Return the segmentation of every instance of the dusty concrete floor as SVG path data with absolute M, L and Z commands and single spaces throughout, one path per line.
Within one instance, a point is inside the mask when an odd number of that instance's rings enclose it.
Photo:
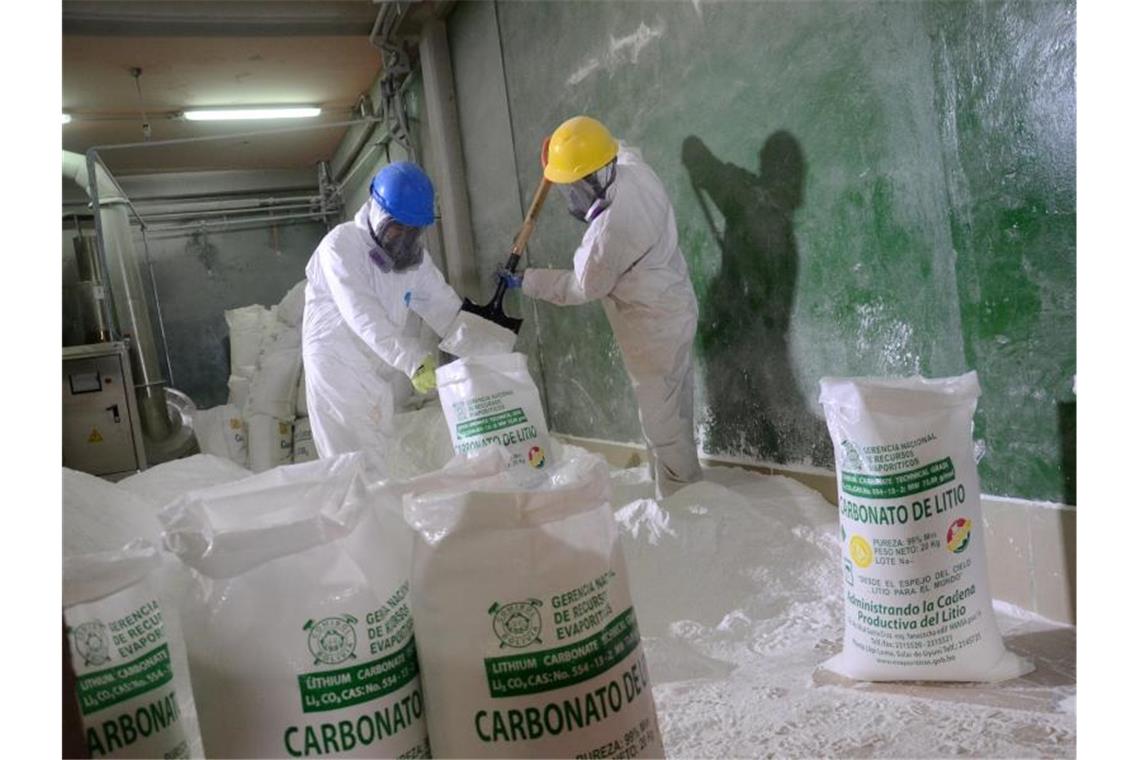
M 994 605 L 1007 648 L 1034 661 L 1036 670 L 1020 678 L 993 684 L 873 683 L 849 681 L 819 667 L 841 649 L 844 638 L 837 514 L 817 493 L 792 480 L 725 468 L 709 469 L 706 481 L 658 503 L 649 500 L 644 468 L 614 471 L 615 499 L 667 752 L 672 757 L 1073 757 L 1075 753 L 1075 628 L 1053 623 L 1000 602 Z

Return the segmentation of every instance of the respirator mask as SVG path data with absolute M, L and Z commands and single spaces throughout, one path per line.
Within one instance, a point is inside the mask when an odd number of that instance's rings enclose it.
M 370 201 L 371 205 L 368 216 L 368 227 L 374 246 L 369 252 L 370 259 L 384 272 L 400 272 L 415 268 L 422 263 L 424 250 L 422 236 L 423 228 L 403 224 L 379 207 L 374 201 Z
M 577 219 L 586 223 L 592 222 L 611 204 L 612 199 L 607 198 L 607 192 L 616 177 L 616 159 L 600 169 L 574 182 L 555 185 L 567 202 L 569 213 Z

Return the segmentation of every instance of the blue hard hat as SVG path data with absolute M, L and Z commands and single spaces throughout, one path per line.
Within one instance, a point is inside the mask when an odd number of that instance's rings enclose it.
M 430 179 L 421 168 L 410 162 L 396 162 L 384 167 L 372 180 L 370 188 L 371 196 L 381 208 L 401 223 L 409 226 L 422 227 L 429 225 L 434 221 L 434 192 Z

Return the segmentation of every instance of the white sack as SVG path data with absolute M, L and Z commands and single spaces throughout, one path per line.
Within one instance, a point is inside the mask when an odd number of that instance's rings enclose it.
M 440 400 L 448 425 L 455 453 L 465 454 L 493 444 L 504 445 L 512 455 L 511 466 L 528 466 L 537 470 L 550 466 L 551 449 L 549 436 L 538 390 L 528 371 L 526 357 L 520 353 L 494 355 L 478 355 L 459 359 L 438 369 L 436 374 Z
M 249 475 L 247 471 L 225 460 L 201 455 L 184 460 L 178 460 L 151 468 L 116 483 L 111 483 L 97 477 L 63 468 L 63 547 L 65 560 L 82 555 L 117 552 L 125 545 L 140 540 L 161 544 L 161 526 L 156 516 L 164 504 L 192 485 L 175 473 L 188 469 L 184 463 L 211 460 L 194 466 L 198 471 L 213 470 L 212 481 L 220 482 L 220 465 L 236 471 Z M 161 592 L 167 637 L 175 669 L 175 684 L 179 694 L 180 710 L 190 744 L 192 757 L 201 757 L 201 749 L 178 613 L 175 600 L 180 599 L 186 588 L 185 580 L 177 570 L 177 562 L 169 555 L 162 555 L 161 566 L 151 579 Z M 194 482 L 201 484 L 206 479 L 199 477 Z
M 277 319 L 287 325 L 298 328 L 301 324 L 304 312 L 305 300 L 305 288 L 308 280 L 302 279 L 289 290 L 277 306 L 276 315 Z
M 467 311 L 460 310 L 442 337 L 439 346 L 441 350 L 461 358 L 478 355 L 505 354 L 513 351 L 517 336 L 514 332 L 491 321 Z
M 227 382 L 228 392 L 227 404 L 236 406 L 240 410 L 244 408 L 249 396 L 251 381 L 249 376 L 230 375 Z
M 156 543 L 160 540 L 161 527 L 156 518 L 157 509 L 151 508 L 145 500 L 115 484 L 89 474 L 62 467 L 63 557 L 113 551 L 137 539 L 146 539 Z
M 246 439 L 246 428 L 240 407 L 233 404 L 227 404 L 204 410 L 194 410 L 191 414 L 192 425 L 200 449 L 203 453 L 225 458 L 243 467 L 248 460 L 248 449 Z
M 263 334 L 260 351 L 262 356 L 267 353 L 288 349 L 300 349 L 302 341 L 301 328 L 287 325 L 279 321 L 273 321 Z
M 307 398 L 307 394 L 303 362 L 300 370 L 296 392 L 295 413 L 297 417 L 308 417 Z
M 258 355 L 260 351 L 263 331 L 268 322 L 269 311 L 262 305 L 256 304 L 224 312 L 230 339 L 230 375 L 251 377 L 256 367 Z
M 412 603 L 433 748 L 436 757 L 663 757 L 663 748 L 618 533 L 611 509 L 608 467 L 600 457 L 567 447 L 542 487 L 529 490 L 518 485 L 521 472 L 514 470 L 444 488 L 420 485 L 404 497 L 405 517 L 417 533 L 413 548 Z M 502 453 L 498 447 L 476 458 Z
M 195 492 L 168 507 L 161 515 L 166 546 L 194 571 L 197 593 L 186 595 L 182 616 L 206 753 L 209 757 L 288 757 L 302 754 L 359 757 L 428 756 L 424 709 L 407 598 L 407 536 L 381 531 L 361 476 L 361 455 L 349 455 L 279 469 L 238 482 Z
M 191 702 L 184 660 L 176 660 L 169 640 L 157 575 L 161 563 L 153 545 L 143 540 L 116 551 L 65 558 L 63 600 L 72 664 L 77 677 L 77 696 L 90 757 L 140 758 L 189 757 L 192 749 L 183 708 Z
M 291 420 L 295 412 L 297 387 L 301 365 L 301 353 L 299 348 L 285 348 L 264 353 L 260 356 L 256 372 L 252 378 L 248 405 L 245 411 L 247 417 L 256 414 L 270 415 L 280 419 Z
M 843 592 L 846 610 L 844 650 L 825 666 L 846 677 L 861 680 L 995 681 L 1015 677 L 1032 670 L 1032 665 L 1007 651 L 997 630 L 987 573 L 979 484 L 972 437 L 973 416 L 980 389 L 975 371 L 959 377 L 935 379 L 822 378 L 820 393 L 835 451 L 843 551 Z
M 273 468 L 290 463 L 292 459 L 292 422 L 287 419 L 279 419 L 270 415 L 257 414 L 247 417 L 247 423 L 249 454 L 249 469 L 256 474 Z
M 298 418 L 293 423 L 293 463 L 302 463 L 312 461 L 319 458 L 312 434 L 311 424 L 308 418 Z

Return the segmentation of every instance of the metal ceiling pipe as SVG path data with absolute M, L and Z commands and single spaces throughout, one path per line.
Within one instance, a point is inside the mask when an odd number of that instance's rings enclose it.
M 148 441 L 158 443 L 168 440 L 177 430 L 169 416 L 163 378 L 140 266 L 133 243 L 128 211 L 129 201 L 103 167 L 97 166 L 95 173 L 99 223 L 103 243 L 102 251 L 104 271 L 110 287 L 113 318 L 123 336 L 131 339 L 132 368 L 135 380 L 143 431 Z M 92 189 L 87 159 L 79 154 L 63 150 L 63 176 L 74 181 L 90 194 Z

